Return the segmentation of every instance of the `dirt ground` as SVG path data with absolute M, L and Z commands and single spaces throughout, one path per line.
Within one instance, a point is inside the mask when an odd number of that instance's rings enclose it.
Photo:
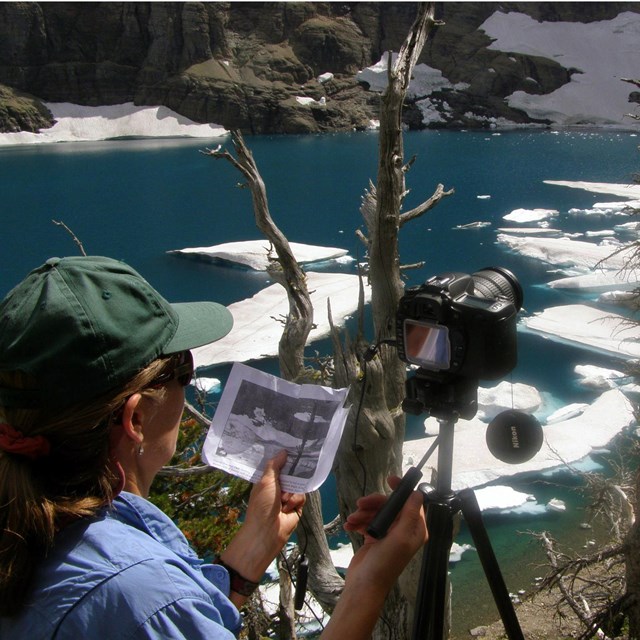
M 560 619 L 556 612 L 556 595 L 545 592 L 536 595 L 515 606 L 516 614 L 525 639 L 530 640 L 566 640 L 578 637 L 585 630 L 573 615 Z M 498 621 L 489 626 L 478 627 L 469 633 L 465 638 L 481 638 L 485 640 L 503 640 L 507 638 L 502 622 Z M 464 640 L 461 636 L 455 640 Z

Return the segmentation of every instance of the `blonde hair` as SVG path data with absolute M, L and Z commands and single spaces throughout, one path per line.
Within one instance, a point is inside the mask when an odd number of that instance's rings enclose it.
M 83 404 L 78 404 L 62 411 L 50 412 L 45 410 L 0 408 L 0 422 L 6 422 L 26 436 L 45 436 L 51 444 L 50 455 L 34 460 L 0 451 L 0 616 L 16 615 L 24 603 L 36 566 L 52 547 L 57 532 L 76 519 L 93 516 L 102 508 L 112 502 L 118 479 L 110 453 L 110 435 L 115 416 L 128 397 L 137 392 L 153 395 L 163 395 L 164 388 L 147 388 L 167 368 L 170 358 L 161 358 L 151 363 L 123 387 Z M 29 382 L 24 374 L 0 372 L 0 384 L 13 387 L 29 387 Z

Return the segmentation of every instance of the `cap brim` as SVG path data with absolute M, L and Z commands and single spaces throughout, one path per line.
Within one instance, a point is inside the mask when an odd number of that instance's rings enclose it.
M 225 336 L 231 329 L 233 325 L 233 316 L 225 306 L 212 302 L 189 302 L 187 303 L 176 303 L 170 304 L 179 317 L 178 327 L 175 334 L 163 350 L 164 355 L 191 349 L 214 342 Z

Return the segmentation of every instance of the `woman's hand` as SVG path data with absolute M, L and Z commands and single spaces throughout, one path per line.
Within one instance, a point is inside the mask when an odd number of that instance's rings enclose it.
M 267 462 L 262 478 L 254 486 L 251 492 L 248 504 L 244 526 L 249 527 L 257 537 L 266 538 L 265 544 L 272 544 L 274 549 L 273 558 L 280 551 L 295 529 L 300 519 L 301 511 L 306 499 L 305 495 L 282 492 L 279 479 L 280 473 L 287 459 L 287 453 L 283 450 L 272 459 Z
M 376 539 L 366 533 L 367 528 L 388 498 L 380 494 L 373 494 L 360 498 L 357 502 L 357 510 L 348 517 L 344 526 L 345 530 L 361 533 L 364 537 L 364 544 L 354 555 L 347 572 L 347 580 L 361 573 L 366 574 L 365 579 L 373 580 L 382 585 L 392 585 L 418 549 L 425 544 L 428 538 L 423 506 L 423 494 L 417 491 L 413 491 L 383 539 Z M 392 476 L 389 480 L 390 487 L 396 488 L 401 479 Z
M 269 565 L 280 551 L 298 524 L 302 508 L 306 499 L 304 494 L 293 494 L 281 491 L 279 476 L 287 458 L 286 451 L 282 451 L 267 463 L 262 478 L 253 487 L 250 496 L 245 519 L 240 529 L 228 547 L 221 555 L 222 560 L 248 580 L 259 582 Z M 232 598 L 236 605 L 238 599 Z
M 364 544 L 354 555 L 347 571 L 345 587 L 331 618 L 321 636 L 322 640 L 341 640 L 346 637 L 352 640 L 366 640 L 370 637 L 390 589 L 415 553 L 427 540 L 427 529 L 424 514 L 422 493 L 414 491 L 409 497 L 383 539 L 376 539 L 366 534 L 366 529 L 388 498 L 380 494 L 374 494 L 358 499 L 357 510 L 346 519 L 345 530 L 361 533 L 364 537 Z M 393 477 L 389 481 L 390 487 L 395 488 L 401 479 Z

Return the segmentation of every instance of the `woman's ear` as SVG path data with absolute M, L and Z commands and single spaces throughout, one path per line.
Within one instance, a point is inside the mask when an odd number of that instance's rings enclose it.
M 136 444 L 140 444 L 144 438 L 142 430 L 143 422 L 143 418 L 142 403 L 143 397 L 141 393 L 136 393 L 127 398 L 122 409 L 122 415 L 121 422 L 123 434 L 133 440 Z

